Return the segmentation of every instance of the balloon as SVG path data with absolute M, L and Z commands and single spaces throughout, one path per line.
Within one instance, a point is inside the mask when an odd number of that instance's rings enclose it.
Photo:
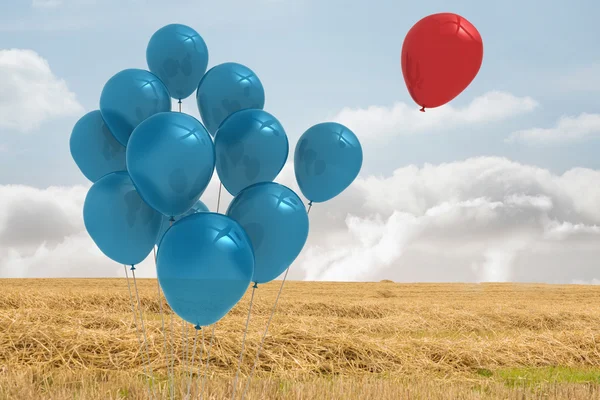
M 317 124 L 310 128 L 303 134 L 298 142 L 295 150 L 294 161 L 295 176 L 301 191 L 312 202 L 324 202 L 338 195 L 354 181 L 361 169 L 363 157 L 361 144 L 355 134 L 343 125 L 331 122 Z
M 210 134 L 214 136 L 221 123 L 230 115 L 239 110 L 251 108 L 263 109 L 265 101 L 265 93 L 261 82 L 252 70 L 243 65 L 235 63 L 224 63 L 211 68 L 204 76 L 200 82 L 196 95 L 199 111 L 203 122 Z
M 272 182 L 262 182 L 251 186 L 243 190 L 234 198 L 229 207 L 226 214 L 241 224 L 248 235 L 253 245 L 255 257 L 255 265 L 253 281 L 257 283 L 266 283 L 276 278 L 290 266 L 300 253 L 308 237 L 309 225 L 308 215 L 304 204 L 297 194 L 285 186 Z
M 72 157 L 79 168 L 86 178 L 94 182 L 109 173 L 119 171 L 126 171 L 125 156 L 125 149 L 112 135 L 104 121 L 99 110 L 95 110 L 88 113 L 81 118 L 75 125 L 72 131 L 70 139 L 70 150 Z
M 210 136 L 200 122 L 193 117 L 183 113 L 174 112 L 158 113 L 143 122 L 132 133 L 126 153 L 126 159 L 129 173 L 141 197 L 154 209 L 167 216 L 176 216 L 185 213 L 196 203 L 208 185 L 213 174 L 215 163 L 214 145 Z
M 100 110 L 105 121 L 113 135 L 123 146 L 127 146 L 128 140 L 133 130 L 143 121 L 156 113 L 170 111 L 172 106 L 168 90 L 158 77 L 148 71 L 137 69 L 127 69 L 118 73 L 108 80 L 102 91 L 100 99 Z
M 211 213 L 197 213 L 178 220 L 166 233 L 159 248 L 157 258 L 157 274 L 160 285 L 171 308 L 183 319 L 197 326 L 211 325 L 221 319 L 243 296 L 251 281 L 254 268 L 254 256 L 251 244 L 245 232 L 237 222 L 221 214 Z
M 179 24 L 170 24 L 158 30 L 150 39 L 146 53 L 147 63 L 151 72 L 157 75 L 166 86 L 171 96 L 179 100 L 187 98 L 197 89 L 199 83 L 207 68 L 208 62 L 208 49 L 202 37 L 193 29 L 187 26 Z
M 141 198 L 136 191 L 131 180 L 126 172 L 115 172 L 104 176 L 92 185 L 86 197 L 83 210 L 84 222 L 87 231 L 100 250 L 108 257 L 121 264 L 134 265 L 143 261 L 148 255 L 154 246 L 161 224 L 162 216 L 143 202 Z
M 449 102 L 457 96 L 470 84 L 477 74 L 481 66 L 483 57 L 483 45 L 481 37 L 477 30 L 471 23 L 461 16 L 450 13 L 441 13 L 431 15 L 420 20 L 411 28 L 405 38 L 402 49 L 401 64 L 405 82 L 411 97 L 422 109 L 438 107 Z
M 265 111 L 258 109 L 245 109 L 237 112 L 228 117 L 221 125 L 215 136 L 216 170 L 223 185 L 232 195 L 236 195 L 243 189 L 255 183 L 274 180 L 284 166 L 288 156 L 289 148 L 287 136 L 283 128 L 277 119 Z
M 207 206 L 200 200 L 198 200 L 191 209 L 182 215 L 178 217 L 174 217 L 175 221 L 171 221 L 171 217 L 163 216 L 161 227 L 161 229 L 158 235 L 156 244 L 159 245 L 164 235 L 171 225 L 171 222 L 174 222 L 189 215 L 191 215 L 200 212 L 210 212 Z

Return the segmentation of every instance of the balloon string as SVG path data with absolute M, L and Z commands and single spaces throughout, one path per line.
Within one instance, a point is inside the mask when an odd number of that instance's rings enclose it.
M 211 350 L 213 345 L 213 341 L 215 336 L 215 333 L 216 323 L 213 325 L 209 347 L 207 351 L 207 357 L 206 364 L 201 386 L 200 395 L 200 400 L 203 400 L 205 382 L 207 378 L 209 365 L 210 355 Z
M 163 304 L 162 300 L 160 283 L 157 277 L 157 290 L 159 306 L 161 319 L 161 328 L 163 333 L 164 341 L 164 355 L 167 368 L 167 372 L 169 375 L 169 379 L 171 379 L 169 372 L 169 364 L 167 350 L 167 334 L 165 328 L 164 317 Z M 156 248 L 154 245 L 153 252 L 155 264 L 155 269 L 157 260 L 156 255 Z
M 173 322 L 174 318 L 174 312 L 172 311 L 170 315 L 170 341 L 171 347 L 170 351 L 171 357 L 170 367 L 171 373 L 171 385 L 170 389 L 171 393 L 171 400 L 175 399 L 174 398 L 174 378 L 175 380 L 174 371 L 175 354 L 174 349 L 174 326 Z
M 199 369 L 198 378 L 199 380 L 201 376 L 202 364 L 202 357 L 204 353 L 205 349 L 205 341 L 204 328 L 201 332 L 202 347 L 201 347 L 199 360 L 199 364 L 198 371 Z
M 184 366 L 190 365 L 190 361 L 191 357 L 192 359 L 192 353 L 188 350 L 190 350 L 189 343 L 190 336 L 189 333 L 189 327 L 186 323 L 185 330 L 185 361 Z M 184 390 L 186 390 L 185 383 L 184 381 L 183 391 Z M 197 339 L 194 339 L 194 344 L 196 340 Z M 190 366 L 190 370 L 191 370 L 191 366 Z
M 142 346 L 139 329 L 137 321 L 137 314 L 135 311 L 134 303 L 130 285 L 129 278 L 126 264 L 124 267 L 127 283 L 130 300 L 131 309 L 133 314 L 136 331 L 136 335 L 137 337 L 140 350 L 141 350 Z M 143 371 L 146 376 L 148 385 L 148 394 L 149 398 L 152 398 L 150 380 L 149 375 L 147 371 L 146 364 L 146 360 L 143 352 L 141 353 L 142 359 Z
M 147 359 L 148 363 L 148 369 L 152 382 L 154 381 L 153 372 L 151 364 L 151 360 L 149 351 L 147 338 L 145 326 L 143 316 L 143 311 L 141 305 L 135 272 L 135 266 L 131 265 L 131 269 L 134 285 L 139 313 L 140 313 L 141 328 L 143 336 L 146 354 Z M 155 395 L 154 385 L 152 388 L 153 395 Z
M 169 374 L 170 376 L 170 396 L 171 400 L 175 399 L 174 398 L 174 382 L 175 378 L 174 369 L 175 360 L 174 343 L 174 335 L 173 316 L 174 312 L 171 310 L 170 319 L 170 370 Z M 174 217 L 171 217 L 169 221 L 170 226 L 171 228 L 174 222 Z M 179 102 L 181 105 L 181 100 Z
M 188 348 L 188 340 L 187 336 L 188 332 L 187 325 L 183 319 L 182 321 L 182 339 L 184 343 L 183 348 L 182 358 L 180 364 L 180 368 L 182 372 L 186 369 L 187 356 Z M 184 383 L 182 380 L 181 384 L 184 385 Z M 184 387 L 182 387 L 182 390 L 184 390 Z
M 178 109 L 181 114 L 182 111 L 182 103 L 181 99 L 179 99 L 178 104 Z
M 283 279 L 271 313 L 269 318 L 264 332 L 258 349 L 255 358 L 254 364 L 248 378 L 246 386 L 242 395 L 242 400 L 243 400 L 251 382 L 262 348 L 272 319 L 279 299 L 290 268 L 289 266 L 286 271 Z
M 251 371 L 246 384 L 244 391 L 242 395 L 242 400 L 244 399 L 247 391 L 251 383 L 252 378 L 258 362 L 261 351 L 263 347 L 266 336 L 272 319 L 280 297 L 283 288 L 286 281 L 287 277 L 290 267 L 288 267 L 283 278 L 281 285 L 273 306 L 271 314 L 268 321 L 264 332 L 258 349 L 255 358 L 254 364 Z M 308 204 L 307 214 L 309 214 L 312 207 L 313 202 L 311 200 Z
M 194 353 L 191 353 L 186 351 L 186 356 L 185 362 L 190 364 L 190 374 L 193 372 L 191 372 L 193 369 L 193 365 Z M 192 327 L 199 330 L 202 328 L 198 325 Z M 188 342 L 187 338 L 188 336 L 188 332 L 187 334 L 188 329 L 186 329 L 186 342 Z M 195 337 L 194 340 L 194 344 L 196 340 L 196 338 Z M 190 384 L 191 386 L 191 381 Z
M 202 341 L 204 340 L 204 336 L 203 331 L 200 326 L 196 325 L 195 327 L 195 331 L 193 349 L 191 354 L 191 358 L 189 375 L 189 379 L 187 388 L 187 392 L 186 399 L 190 399 L 190 393 L 192 384 L 193 370 L 195 356 L 197 344 L 197 338 L 199 329 L 200 330 L 202 330 Z M 202 353 L 202 349 L 201 347 L 199 361 L 200 359 L 200 364 L 201 366 Z
M 217 206 L 216 212 L 218 213 L 220 208 L 221 195 L 222 189 L 222 182 L 220 182 L 219 187 L 218 195 Z
M 213 344 L 215 334 L 216 322 L 212 327 L 211 337 L 209 345 L 207 352 L 207 357 L 205 369 L 202 380 L 201 388 L 200 393 L 200 399 L 202 400 L 204 393 L 204 388 L 205 382 L 207 378 L 209 365 L 209 360 L 210 354 Z M 222 182 L 219 182 L 219 186 L 217 203 L 216 212 L 218 213 L 220 209 L 220 205 L 222 188 Z
M 243 358 L 245 343 L 246 338 L 251 314 L 252 307 L 255 290 L 258 287 L 256 283 L 252 286 L 252 292 L 249 306 L 245 329 L 242 341 L 242 345 L 238 362 L 238 367 L 234 381 L 233 385 L 232 400 L 235 398 L 236 388 L 239 375 Z

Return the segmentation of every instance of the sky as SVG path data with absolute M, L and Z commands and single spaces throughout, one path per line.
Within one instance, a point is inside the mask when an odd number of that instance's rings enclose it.
M 595 1 L 564 2 L 548 1 L 541 7 L 524 1 L 482 2 L 478 1 L 428 2 L 313 0 L 196 1 L 112 0 L 0 0 L 0 277 L 120 276 L 123 268 L 101 254 L 83 228 L 82 205 L 90 185 L 70 157 L 68 142 L 73 125 L 84 113 L 96 109 L 103 85 L 114 73 L 127 68 L 146 68 L 145 51 L 150 36 L 163 25 L 182 22 L 198 31 L 208 45 L 209 67 L 229 61 L 245 64 L 259 76 L 266 90 L 266 109 L 280 120 L 289 136 L 291 151 L 303 131 L 322 121 L 338 121 L 354 131 L 363 144 L 364 162 L 360 176 L 343 194 L 312 209 L 309 241 L 289 272 L 291 279 L 348 281 L 461 282 L 505 281 L 563 283 L 598 283 L 600 251 L 600 60 L 598 16 L 600 7 Z M 420 19 L 435 12 L 457 12 L 477 27 L 485 43 L 482 69 L 469 87 L 448 105 L 421 114 L 407 92 L 400 68 L 400 54 L 405 33 Z M 218 184 L 216 174 L 201 200 L 215 210 Z M 297 189 L 290 160 L 276 181 Z M 152 255 L 138 269 L 139 276 L 155 276 Z M 184 100 L 183 111 L 198 117 L 194 96 Z M 226 196 L 220 210 L 232 199 Z

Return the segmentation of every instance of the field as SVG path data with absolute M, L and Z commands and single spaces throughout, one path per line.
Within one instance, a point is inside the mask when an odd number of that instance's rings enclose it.
M 600 286 L 500 284 L 432 284 L 287 282 L 245 399 L 532 399 L 600 399 Z M 145 348 L 138 338 L 125 279 L 34 280 L 0 280 L 0 399 L 147 399 L 149 373 L 145 374 Z M 251 291 L 216 327 L 203 398 L 210 400 L 231 397 Z M 152 370 L 151 391 L 162 398 L 169 398 L 170 387 L 167 375 L 171 351 L 165 347 L 156 280 L 138 280 Z M 194 330 L 184 331 L 177 317 L 173 329 L 177 399 L 186 397 L 190 369 L 194 370 L 190 391 L 193 399 L 198 399 L 204 371 L 197 360 L 205 364 L 211 328 L 200 331 L 193 369 L 184 353 L 191 354 Z M 240 399 L 280 282 L 275 282 L 257 288 L 236 397 Z M 167 337 L 170 333 L 170 313 L 165 302 Z

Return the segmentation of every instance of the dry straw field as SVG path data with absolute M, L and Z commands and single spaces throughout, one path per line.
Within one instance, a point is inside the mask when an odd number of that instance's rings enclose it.
M 496 284 L 432 284 L 287 282 L 246 399 L 526 399 L 600 399 L 600 286 L 579 286 Z M 136 399 L 149 398 L 142 350 L 133 321 L 126 281 L 122 279 L 43 280 L 0 280 L 0 399 Z M 231 398 L 231 384 L 236 370 L 250 293 L 216 328 L 203 399 Z M 163 399 L 169 396 L 170 386 L 166 377 L 170 351 L 165 349 L 155 280 L 138 280 L 151 358 L 152 391 Z M 280 282 L 260 286 L 256 293 L 254 309 L 249 328 L 241 377 L 248 375 Z M 185 395 L 190 367 L 189 358 L 193 329 L 186 335 L 177 319 L 174 326 L 175 366 L 178 377 L 174 387 L 177 399 Z M 196 360 L 190 389 L 192 398 L 199 398 L 203 374 Z M 195 356 L 205 362 L 211 329 L 205 329 L 204 347 L 200 340 Z M 246 381 L 240 378 L 237 392 L 240 398 Z M 170 313 L 165 320 L 168 329 Z

